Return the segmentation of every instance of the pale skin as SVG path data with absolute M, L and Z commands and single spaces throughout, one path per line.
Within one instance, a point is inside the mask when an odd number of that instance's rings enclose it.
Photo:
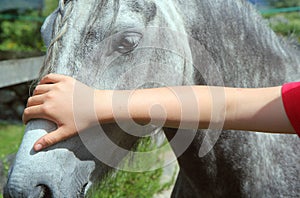
M 31 119 L 40 118 L 50 120 L 57 124 L 57 129 L 40 138 L 34 145 L 34 150 L 39 151 L 73 136 L 97 123 L 103 124 L 116 122 L 116 120 L 129 120 L 133 119 L 136 123 L 145 124 L 152 120 L 152 123 L 162 123 L 166 127 L 177 128 L 181 126 L 189 128 L 208 129 L 211 122 L 220 122 L 224 129 L 267 132 L 274 133 L 295 133 L 287 117 L 282 103 L 281 94 L 281 86 L 265 88 L 232 88 L 201 86 L 164 87 L 159 88 L 132 90 L 95 90 L 77 81 L 73 78 L 56 74 L 49 74 L 42 79 L 34 91 L 33 96 L 28 99 L 28 103 L 23 115 L 23 120 L 25 124 Z M 200 116 L 196 119 L 192 117 L 182 117 L 182 105 L 175 93 L 174 90 L 184 93 L 192 90 L 195 98 L 197 102 L 195 107 Z M 90 93 L 94 96 L 93 100 L 86 99 L 87 102 L 93 101 L 95 115 L 80 105 L 73 104 L 74 100 L 74 90 L 78 90 L 82 93 Z M 225 100 L 212 100 L 212 90 L 225 93 Z M 211 120 L 213 114 L 217 113 L 223 115 L 222 119 L 218 120 Z M 126 104 L 115 102 L 114 97 L 126 99 Z M 154 105 L 159 106 L 163 109 L 163 113 L 154 109 Z M 85 101 L 84 96 L 82 96 L 81 104 Z M 74 118 L 74 110 L 77 115 L 81 115 Z M 212 105 L 213 102 L 218 104 Z

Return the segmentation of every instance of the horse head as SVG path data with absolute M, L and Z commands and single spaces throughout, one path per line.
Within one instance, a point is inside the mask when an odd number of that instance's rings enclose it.
M 259 87 L 280 85 L 285 82 L 299 79 L 299 53 L 274 34 L 252 7 L 242 0 L 225 0 L 219 1 L 197 0 L 113 0 L 60 0 L 59 8 L 45 20 L 42 31 L 48 50 L 41 76 L 52 72 L 71 76 L 91 87 L 99 89 L 131 89 L 149 87 L 196 84 L 221 85 L 244 87 Z M 298 165 L 299 161 L 299 139 L 295 136 L 227 131 L 221 134 L 210 130 L 199 133 L 174 131 L 151 123 L 142 127 L 133 122 L 96 126 L 73 138 L 37 153 L 32 150 L 33 143 L 40 137 L 56 128 L 54 124 L 45 120 L 33 120 L 27 125 L 24 137 L 10 172 L 4 195 L 6 197 L 58 197 L 82 197 L 92 184 L 102 179 L 106 172 L 113 168 L 118 168 L 123 158 L 129 153 L 140 137 L 150 133 L 154 138 L 160 136 L 162 129 L 166 135 L 178 160 L 181 169 L 173 193 L 174 197 L 219 197 L 234 196 L 238 197 L 261 196 L 272 197 L 276 196 L 287 197 L 297 196 L 299 189 Z M 74 98 L 86 97 L 88 102 L 73 108 L 89 108 L 93 111 L 93 101 L 79 89 Z M 112 102 L 127 102 L 115 95 Z M 215 96 L 223 101 L 225 95 L 217 92 Z M 190 99 L 181 103 L 191 105 L 193 97 L 184 97 Z M 216 115 L 216 119 L 222 120 L 222 115 Z M 187 112 L 192 116 L 198 113 Z M 179 139 L 178 144 L 171 142 Z M 221 126 L 213 126 L 215 130 Z M 182 144 L 187 140 L 188 145 Z
M 188 40 L 183 36 L 185 32 L 184 25 L 180 19 L 175 6 L 170 1 L 142 1 L 128 0 L 124 1 L 90 0 L 67 1 L 61 0 L 58 8 L 46 20 L 42 28 L 42 34 L 48 49 L 41 75 L 42 76 L 48 73 L 57 73 L 71 76 L 91 87 L 99 89 L 132 89 L 136 88 L 192 84 L 193 71 L 187 60 L 190 55 Z M 35 141 L 43 135 L 55 129 L 55 124 L 45 120 L 32 120 L 28 124 L 14 164 L 10 170 L 9 177 L 4 193 L 4 197 L 72 197 L 83 197 L 91 184 L 99 180 L 112 168 L 116 168 L 120 162 L 129 152 L 139 138 L 137 134 L 141 131 L 156 135 L 160 132 L 161 128 L 149 124 L 145 126 L 114 124 L 99 126 L 88 130 L 81 135 L 60 143 L 38 153 L 34 152 L 32 148 Z M 179 32 L 183 35 L 179 37 L 174 32 Z M 90 97 L 78 94 L 78 97 Z M 81 108 L 88 108 L 87 104 Z M 133 134 L 128 134 L 129 130 Z

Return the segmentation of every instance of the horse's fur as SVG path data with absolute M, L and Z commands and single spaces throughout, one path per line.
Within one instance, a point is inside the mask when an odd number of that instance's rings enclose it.
M 287 45 L 270 30 L 266 24 L 250 5 L 240 0 L 121 0 L 110 1 L 100 0 L 69 0 L 60 2 L 60 7 L 46 22 L 43 29 L 44 39 L 48 46 L 48 54 L 41 75 L 52 72 L 70 75 L 91 86 L 100 89 L 129 89 L 138 87 L 195 84 L 202 84 L 247 87 L 259 87 L 280 85 L 285 82 L 299 79 L 300 60 L 298 52 Z M 295 197 L 299 195 L 299 140 L 296 135 L 280 135 L 226 131 L 221 134 L 217 141 L 214 131 L 199 131 L 190 146 L 178 159 L 180 171 L 173 194 L 174 197 Z M 51 189 L 53 197 L 80 197 L 85 185 L 101 179 L 110 168 L 97 160 L 82 144 L 78 136 L 37 154 L 31 150 L 34 141 L 56 126 L 46 121 L 32 121 L 28 125 L 14 165 L 11 170 L 5 192 L 5 197 L 37 197 L 43 187 L 36 186 L 46 186 Z M 106 46 L 115 39 L 105 39 L 115 33 L 119 33 L 129 29 L 136 33 L 143 29 L 143 37 L 139 46 L 145 45 L 160 46 L 161 49 L 141 48 L 121 54 Z M 99 134 L 91 131 L 86 133 L 87 145 L 94 145 L 95 149 L 106 152 L 111 159 L 110 164 L 116 165 L 127 153 L 105 147 L 105 142 L 101 142 L 104 137 L 104 133 Z M 117 125 L 108 125 L 102 127 L 115 143 L 129 149 L 135 144 L 137 137 L 125 134 Z M 179 32 L 180 38 L 161 34 L 158 29 L 149 27 L 167 28 L 175 32 Z M 182 52 L 186 59 L 162 48 L 166 46 L 170 49 Z M 174 129 L 164 129 L 169 141 L 174 135 Z M 176 154 L 176 145 L 172 145 Z M 187 131 L 187 136 L 194 133 Z M 161 130 L 150 128 L 151 131 Z M 205 148 L 202 152 L 203 144 Z

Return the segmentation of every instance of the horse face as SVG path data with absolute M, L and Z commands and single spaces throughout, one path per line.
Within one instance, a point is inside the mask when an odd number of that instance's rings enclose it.
M 60 6 L 45 22 L 42 29 L 45 42 L 49 48 L 42 74 L 53 72 L 71 76 L 88 85 L 100 89 L 131 89 L 143 87 L 167 86 L 191 83 L 192 70 L 186 67 L 190 54 L 187 41 L 184 36 L 184 27 L 178 18 L 173 19 L 179 15 L 171 1 L 136 1 L 132 0 L 122 1 L 80 0 L 76 1 L 61 1 Z M 5 197 L 43 197 L 45 193 L 55 197 L 80 197 L 84 195 L 87 189 L 94 181 L 99 180 L 112 167 L 116 167 L 121 160 L 133 146 L 138 138 L 135 134 L 142 130 L 150 132 L 157 131 L 157 127 L 149 125 L 143 127 L 135 125 L 119 126 L 115 124 L 107 125 L 90 129 L 80 137 L 78 136 L 56 145 L 44 151 L 36 153 L 32 150 L 33 143 L 41 136 L 55 129 L 55 125 L 49 121 L 41 120 L 34 120 L 28 124 L 25 134 L 14 164 L 9 173 L 9 179 L 5 189 Z M 110 139 L 114 144 L 106 144 Z M 169 6 L 168 12 L 162 10 Z M 125 149 L 121 151 L 117 150 L 121 147 Z M 102 153 L 107 154 L 104 158 Z M 180 32 L 180 37 L 176 32 Z M 130 130 L 131 134 L 127 134 Z

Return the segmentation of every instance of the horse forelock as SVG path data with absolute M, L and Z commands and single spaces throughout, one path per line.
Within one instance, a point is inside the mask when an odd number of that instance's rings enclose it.
M 66 1 L 61 0 L 59 4 L 59 9 L 53 26 L 52 39 L 51 44 L 49 45 L 44 64 L 40 73 L 40 78 L 48 73 L 62 73 L 67 75 L 76 76 L 78 69 L 75 62 L 80 63 L 79 57 L 84 57 L 87 53 L 79 50 L 67 51 L 65 45 L 72 45 L 68 49 L 84 49 L 84 46 L 96 46 L 95 42 L 91 45 L 90 45 L 85 42 L 87 37 L 91 36 L 92 34 L 101 32 L 101 38 L 96 39 L 98 43 L 112 34 L 112 30 L 123 30 L 131 19 L 133 25 L 137 25 L 135 17 L 136 15 L 142 19 L 142 28 L 149 26 L 166 27 L 174 31 L 180 32 L 182 35 L 186 34 L 183 20 L 177 5 L 169 0 L 165 2 L 153 0 L 128 0 L 120 2 L 119 0 L 109 1 L 105 0 L 101 1 L 90 1 L 91 6 L 78 4 L 89 4 L 85 2 L 75 1 Z M 72 37 L 77 40 L 70 43 L 76 43 L 77 47 L 73 44 L 69 44 L 62 41 L 67 37 Z M 86 23 L 85 25 L 79 24 L 83 17 L 87 17 L 84 19 Z M 80 33 L 72 27 L 83 27 Z M 120 20 L 123 16 L 130 17 L 128 21 Z M 63 67 L 61 65 L 68 65 L 69 68 L 63 70 L 59 70 Z M 107 15 L 102 15 L 109 10 L 109 16 L 107 19 Z M 79 12 L 90 13 L 79 16 Z M 124 12 L 130 9 L 132 15 Z M 105 27 L 99 26 L 100 22 Z
M 54 64 L 58 50 L 59 41 L 64 34 L 67 30 L 68 26 L 67 27 L 68 19 L 71 14 L 73 7 L 73 1 L 71 0 L 67 1 L 63 0 L 60 0 L 55 19 L 53 24 L 47 24 L 53 26 L 52 28 L 52 32 L 47 32 L 47 34 L 51 34 L 52 38 L 47 50 L 46 56 L 44 60 L 43 65 L 38 78 L 37 82 L 45 75 L 54 71 Z M 50 17 L 54 17 L 55 15 L 54 16 L 50 16 Z
M 72 12 L 75 5 L 76 1 L 72 0 L 60 0 L 59 2 L 58 9 L 49 17 L 55 17 L 54 22 L 46 25 L 52 25 L 52 32 L 46 32 L 46 34 L 50 34 L 51 40 L 48 46 L 47 52 L 39 77 L 38 81 L 45 75 L 52 72 L 55 72 L 55 63 L 58 53 L 64 53 L 59 50 L 59 46 L 61 41 L 61 39 L 68 30 L 68 25 L 72 14 L 75 14 Z M 87 21 L 86 28 L 85 32 L 87 33 L 93 26 L 95 22 L 99 17 L 103 8 L 108 4 L 109 0 L 102 0 L 100 1 L 95 1 L 93 6 L 93 10 L 88 11 L 91 13 Z M 148 4 L 144 9 L 145 14 L 147 22 L 151 22 L 156 14 L 156 9 L 155 4 L 146 3 Z M 108 30 L 112 28 L 115 24 L 119 12 L 120 4 L 120 0 L 113 0 L 113 17 L 109 25 Z M 131 8 L 137 12 L 141 12 L 140 8 L 143 7 L 141 1 L 137 1 L 133 0 L 127 2 L 133 7 Z M 109 31 L 102 37 L 109 36 L 110 32 Z M 87 36 L 86 34 L 82 39 Z

